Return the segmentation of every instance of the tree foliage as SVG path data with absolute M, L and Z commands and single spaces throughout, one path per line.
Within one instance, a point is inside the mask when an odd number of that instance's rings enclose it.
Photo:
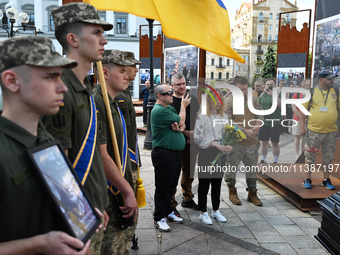
M 264 59 L 263 69 L 261 73 L 261 77 L 264 78 L 275 78 L 276 76 L 276 55 L 273 47 L 272 46 L 268 46 L 267 51 L 265 55 L 265 61 Z

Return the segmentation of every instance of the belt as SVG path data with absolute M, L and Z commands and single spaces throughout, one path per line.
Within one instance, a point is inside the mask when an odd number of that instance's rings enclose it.
M 152 149 L 155 151 L 162 152 L 175 155 L 179 155 L 183 153 L 183 151 L 177 151 L 164 148 L 160 147 L 156 147 Z

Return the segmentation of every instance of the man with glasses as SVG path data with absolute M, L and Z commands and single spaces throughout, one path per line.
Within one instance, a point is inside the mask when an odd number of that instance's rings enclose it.
M 195 97 L 191 97 L 190 103 L 186 109 L 185 130 L 184 128 L 183 135 L 185 136 L 186 144 L 185 148 L 182 155 L 182 164 L 181 162 L 182 169 L 181 184 L 183 196 L 182 207 L 190 208 L 194 210 L 198 210 L 198 206 L 193 199 L 194 195 L 192 192 L 192 184 L 193 180 L 194 168 L 197 156 L 197 148 L 193 140 L 193 132 L 195 125 L 196 115 L 199 109 L 199 105 L 198 101 Z M 178 114 L 180 112 L 182 99 L 187 91 L 186 80 L 183 74 L 179 73 L 174 73 L 171 78 L 171 84 L 174 93 L 173 98 L 173 103 L 171 104 L 175 109 Z M 176 208 L 178 202 L 175 200 L 176 186 L 173 191 L 171 204 L 176 215 L 180 216 Z
M 329 71 L 323 71 L 318 74 L 319 82 L 317 87 L 313 89 L 310 101 L 303 104 L 304 107 L 312 114 L 308 116 L 307 127 L 307 131 L 305 125 L 306 121 L 306 117 L 302 112 L 300 115 L 300 135 L 306 135 L 305 151 L 304 152 L 306 158 L 307 164 L 305 167 L 306 177 L 302 184 L 305 189 L 312 189 L 311 173 L 317 169 L 315 165 L 316 157 L 318 149 L 322 146 L 322 170 L 324 174 L 324 179 L 321 184 L 324 187 L 331 190 L 336 190 L 329 178 L 332 160 L 333 160 L 336 147 L 335 145 L 337 136 L 339 129 L 337 125 L 337 120 L 339 120 L 339 109 L 340 109 L 338 89 L 333 87 L 334 83 L 334 78 L 338 76 Z
M 258 81 L 255 81 L 254 85 L 254 89 L 252 94 L 253 98 L 258 99 L 260 95 L 261 95 L 263 91 L 261 91 L 261 87 L 262 83 L 260 80 L 256 80 Z
M 177 185 L 181 167 L 182 157 L 182 152 L 185 147 L 185 140 L 183 132 L 185 128 L 186 108 L 190 104 L 190 99 L 188 95 L 182 98 L 181 108 L 178 115 L 176 111 L 171 105 L 173 101 L 173 93 L 172 88 L 168 85 L 158 85 L 155 89 L 155 93 L 157 97 L 156 103 L 151 113 L 152 144 L 153 148 L 151 155 L 155 173 L 155 193 L 154 198 L 155 206 L 154 215 L 155 227 L 162 231 L 170 231 L 170 228 L 167 223 L 167 220 L 177 223 L 181 223 L 184 219 L 177 217 L 171 207 L 171 200 L 172 192 Z

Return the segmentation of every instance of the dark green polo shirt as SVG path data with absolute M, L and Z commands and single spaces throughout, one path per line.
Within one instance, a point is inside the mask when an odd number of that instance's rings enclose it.
M 31 237 L 39 234 L 43 234 L 53 230 L 63 230 L 60 220 L 47 194 L 39 180 L 38 180 L 27 155 L 26 150 L 49 142 L 53 140 L 52 136 L 46 132 L 43 125 L 39 125 L 38 132 L 38 136 L 34 136 L 25 129 L 5 118 L 0 115 L 0 209 L 1 228 L 0 235 L 0 242 Z
M 83 140 L 86 134 L 89 125 L 91 110 L 90 101 L 90 97 L 93 93 L 92 89 L 88 80 L 85 80 L 86 88 L 84 88 L 72 70 L 64 69 L 63 72 L 62 79 L 69 90 L 64 95 L 64 105 L 60 107 L 59 113 L 53 116 L 44 116 L 43 121 L 47 129 L 55 138 L 60 140 L 63 147 L 68 150 L 68 156 L 71 162 L 73 163 L 81 146 Z M 107 207 L 108 202 L 106 188 L 106 178 L 101 158 L 98 140 L 97 140 L 91 168 L 84 187 L 89 198 L 93 205 L 102 211 Z
M 107 149 L 108 153 L 115 162 L 115 159 L 112 141 L 109 127 L 107 115 L 102 92 L 101 87 L 98 87 L 95 91 L 95 100 L 97 109 L 98 123 L 98 138 L 99 144 L 107 144 Z M 123 128 L 121 120 L 117 108 L 117 104 L 108 94 L 109 98 L 110 106 L 114 127 L 116 135 L 117 143 L 120 155 L 121 161 L 123 163 L 122 159 L 123 143 Z M 130 158 L 129 153 L 127 153 L 126 164 L 125 162 L 126 168 L 124 177 L 128 181 L 132 188 L 134 187 L 133 182 L 131 170 Z
M 281 125 L 282 118 L 281 113 L 281 108 L 277 106 L 274 112 L 268 115 L 265 115 L 263 116 L 264 120 L 264 125 L 267 126 L 277 126 Z M 259 100 L 261 107 L 262 110 L 267 110 L 271 108 L 272 104 L 272 96 L 269 95 L 265 92 L 259 99 Z M 280 99 L 281 97 L 281 93 L 279 97 Z M 271 121 L 274 119 L 275 119 L 275 121 Z
M 181 151 L 185 149 L 186 141 L 184 135 L 180 132 L 173 131 L 171 125 L 175 122 L 180 123 L 180 117 L 177 113 L 174 107 L 171 106 L 165 107 L 159 104 L 155 104 L 151 113 L 151 118 L 152 140 L 152 144 L 153 148 L 160 147 L 168 149 L 177 151 Z
M 132 151 L 136 151 L 137 128 L 136 123 L 136 115 L 134 106 L 130 95 L 127 91 L 123 91 L 117 95 L 115 99 L 118 103 L 118 105 L 122 112 L 126 122 L 128 132 L 128 141 L 129 147 Z M 137 170 L 137 165 L 132 162 L 131 163 L 132 169 L 133 171 Z

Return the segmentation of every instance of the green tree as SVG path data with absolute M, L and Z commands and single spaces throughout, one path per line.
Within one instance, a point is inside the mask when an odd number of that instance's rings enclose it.
M 273 47 L 272 46 L 268 46 L 267 53 L 266 51 L 265 58 L 263 68 L 261 75 L 262 78 L 272 78 L 276 77 L 276 55 Z

